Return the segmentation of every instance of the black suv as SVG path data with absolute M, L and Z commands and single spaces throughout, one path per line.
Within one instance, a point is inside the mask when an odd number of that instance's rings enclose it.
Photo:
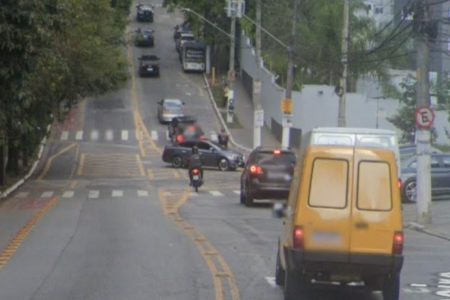
M 248 206 L 252 206 L 255 199 L 287 199 L 289 194 L 290 187 L 296 162 L 296 157 L 294 152 L 290 150 L 266 149 L 259 147 L 251 152 L 246 163 L 241 176 L 240 202 Z
M 139 22 L 148 22 L 152 23 L 154 19 L 154 14 L 153 9 L 151 6 L 140 4 L 136 5 L 137 9 L 136 20 Z
M 136 32 L 134 43 L 135 43 L 135 46 L 140 47 L 153 47 L 154 45 L 154 34 L 153 36 L 154 31 L 153 30 L 143 29 L 145 30 L 139 29 Z
M 140 77 L 147 77 L 154 76 L 159 77 L 160 75 L 159 59 L 160 58 L 155 55 L 143 55 L 139 57 L 139 73 Z

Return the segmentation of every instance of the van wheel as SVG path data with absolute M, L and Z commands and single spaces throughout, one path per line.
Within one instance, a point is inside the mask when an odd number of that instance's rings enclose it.
M 245 194 L 243 188 L 243 187 L 241 182 L 240 193 L 240 203 L 243 204 L 246 202 Z
M 399 274 L 395 274 L 388 277 L 384 280 L 383 287 L 383 299 L 386 300 L 397 300 L 399 299 L 400 281 L 400 276 Z
M 281 260 L 279 250 L 279 248 L 278 247 L 276 263 L 275 277 L 275 281 L 278 286 L 283 286 L 285 282 L 285 276 L 286 271 L 283 268 L 281 264 Z
M 285 271 L 284 290 L 284 299 L 287 300 L 295 300 L 300 298 L 304 293 L 304 291 L 306 283 L 303 277 L 297 272 L 292 272 L 287 270 Z
M 417 189 L 416 191 L 417 186 L 416 185 L 416 181 L 413 179 L 411 179 L 406 181 L 403 187 L 403 195 L 405 202 L 416 202 L 416 197 Z
M 172 166 L 175 168 L 181 168 L 183 164 L 183 161 L 181 157 L 180 156 L 176 156 L 172 158 Z

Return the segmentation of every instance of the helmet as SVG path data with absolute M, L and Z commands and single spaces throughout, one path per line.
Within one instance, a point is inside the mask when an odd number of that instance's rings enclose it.
M 198 152 L 198 148 L 195 144 L 192 148 L 192 154 L 198 154 L 199 150 Z

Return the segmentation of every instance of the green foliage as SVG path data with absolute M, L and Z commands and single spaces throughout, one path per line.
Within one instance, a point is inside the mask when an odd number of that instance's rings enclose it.
M 13 165 L 12 171 L 16 172 L 20 152 L 24 157 L 36 144 L 29 141 L 39 141 L 47 125 L 51 119 L 51 113 L 56 114 L 62 101 L 70 103 L 84 96 L 101 93 L 118 87 L 128 78 L 125 53 L 123 49 L 125 43 L 123 37 L 131 0 L 46 0 L 40 1 L 18 0 L 2 1 L 0 8 L 0 89 L 0 134 L 8 144 L 9 154 L 9 163 Z

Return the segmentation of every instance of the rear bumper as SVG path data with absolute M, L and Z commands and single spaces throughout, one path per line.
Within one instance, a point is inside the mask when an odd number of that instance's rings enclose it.
M 352 276 L 360 278 L 365 278 L 373 276 L 385 276 L 389 274 L 395 274 L 400 273 L 403 263 L 404 257 L 401 255 L 379 255 L 357 254 L 318 252 L 312 252 L 290 249 L 292 248 L 284 248 L 286 260 L 287 270 L 295 272 L 299 271 L 303 273 L 309 274 L 313 277 L 318 275 L 325 276 L 339 275 L 348 276 Z
M 255 183 L 251 183 L 249 187 L 250 194 L 251 194 L 254 199 L 287 199 L 289 195 L 290 186 L 280 185 L 268 185 Z

